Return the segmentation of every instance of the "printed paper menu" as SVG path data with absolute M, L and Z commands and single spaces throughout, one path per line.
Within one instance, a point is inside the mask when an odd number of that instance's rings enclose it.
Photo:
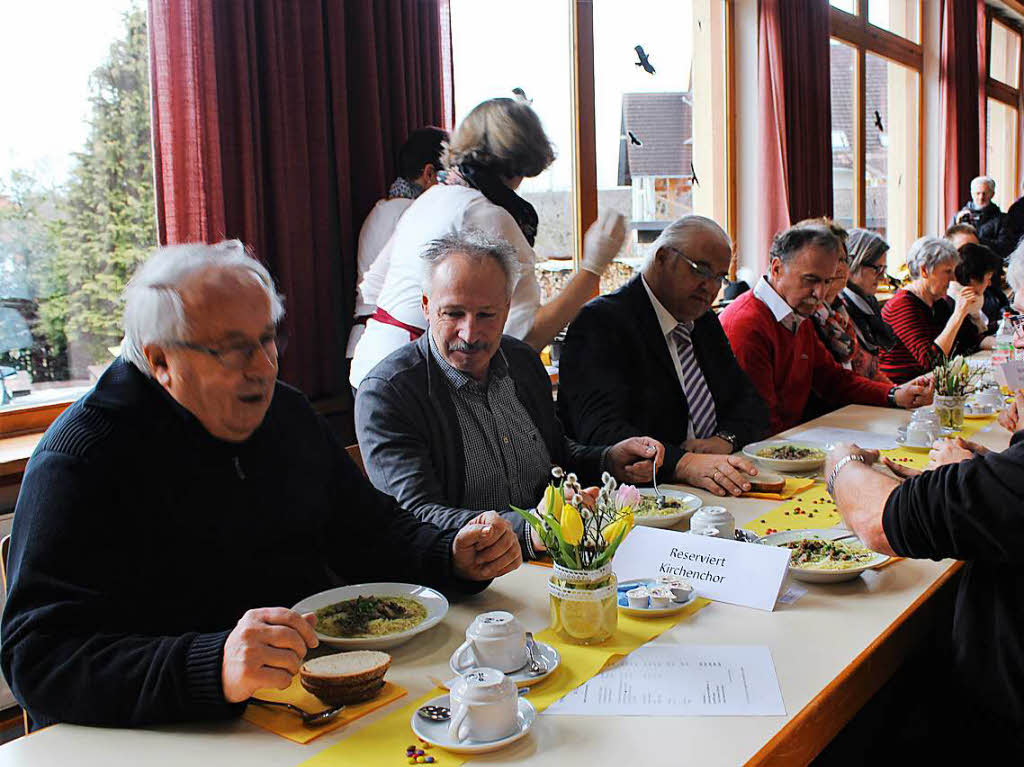
M 766 646 L 743 645 L 644 645 L 546 709 L 545 715 L 672 716 L 735 716 L 786 715 L 770 649 Z

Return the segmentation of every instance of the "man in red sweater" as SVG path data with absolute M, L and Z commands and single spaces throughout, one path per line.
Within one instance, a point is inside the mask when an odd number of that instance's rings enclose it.
M 771 249 L 768 275 L 760 279 L 752 290 L 742 295 L 720 315 L 720 320 L 739 363 L 769 407 L 771 432 L 777 433 L 801 422 L 809 395 L 813 390 L 819 397 L 838 406 L 850 403 L 911 408 L 929 404 L 932 399 L 932 381 L 922 378 L 898 386 L 872 381 L 838 365 L 817 336 L 811 322 L 804 322 L 820 305 L 842 255 L 842 244 L 827 228 L 817 225 L 795 226 L 775 236 Z

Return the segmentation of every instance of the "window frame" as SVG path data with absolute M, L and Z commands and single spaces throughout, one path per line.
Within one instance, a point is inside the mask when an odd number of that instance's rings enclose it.
M 1024 79 L 1024 29 L 1018 24 L 1004 15 L 987 6 L 985 20 L 986 18 L 986 74 L 985 93 L 986 99 L 993 99 L 1012 109 L 1015 114 L 1016 151 L 1013 156 L 1013 192 L 1011 196 L 1015 198 L 1021 186 L 1021 130 L 1020 97 Z M 992 39 L 992 27 L 995 22 L 1019 36 L 1020 42 L 1018 53 L 1018 79 L 1016 88 L 992 77 L 991 73 Z M 987 173 L 988 159 L 986 155 L 984 172 Z M 988 120 L 986 120 L 986 134 L 989 129 Z
M 924 54 L 922 45 L 872 24 L 868 20 L 870 0 L 858 0 L 856 16 L 830 5 L 830 37 L 855 49 L 856 82 L 854 127 L 855 139 L 854 184 L 854 227 L 863 228 L 866 223 L 866 186 L 865 179 L 866 163 L 865 118 L 866 60 L 869 53 L 916 71 L 918 75 L 918 158 L 924 158 L 925 119 L 924 100 Z M 917 219 L 916 232 L 919 237 L 924 229 L 924 162 L 919 160 L 917 171 Z M 919 2 L 918 23 L 921 24 L 923 10 Z
M 573 210 L 575 250 L 573 257 L 574 269 L 578 271 L 582 254 L 582 239 L 587 228 L 598 218 L 598 195 L 596 151 L 596 93 L 594 67 L 593 0 L 569 0 L 572 4 L 571 22 L 574 65 L 572 75 L 573 101 L 573 150 L 574 171 Z M 725 222 L 720 222 L 735 244 L 737 237 L 737 203 L 735 66 L 734 39 L 735 0 L 722 0 L 724 35 L 724 103 L 713 108 L 723 108 L 725 127 L 725 181 L 727 188 L 725 198 Z

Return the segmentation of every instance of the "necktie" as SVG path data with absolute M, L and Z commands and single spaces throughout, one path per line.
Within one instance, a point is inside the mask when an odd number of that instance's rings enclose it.
M 696 358 L 691 340 L 691 328 L 681 322 L 671 331 L 681 368 L 684 392 L 688 404 L 690 419 L 693 425 L 694 435 L 698 438 L 706 438 L 714 435 L 717 428 L 715 405 L 709 388 Z

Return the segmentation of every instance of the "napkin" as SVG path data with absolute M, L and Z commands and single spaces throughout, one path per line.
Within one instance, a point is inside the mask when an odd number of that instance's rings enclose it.
M 298 716 L 285 709 L 249 704 L 242 718 L 256 725 L 295 742 L 303 744 L 353 721 L 407 694 L 406 689 L 386 681 L 379 696 L 366 702 L 349 705 L 330 723 L 314 728 L 306 727 Z M 300 678 L 296 674 L 288 688 L 283 690 L 267 689 L 257 691 L 252 697 L 290 703 L 310 712 L 320 711 L 329 707 L 301 687 Z
M 814 485 L 816 480 L 812 478 L 805 479 L 799 478 L 785 477 L 785 487 L 779 492 L 746 492 L 741 494 L 741 497 L 757 498 L 773 500 L 788 500 L 800 493 L 810 488 Z

